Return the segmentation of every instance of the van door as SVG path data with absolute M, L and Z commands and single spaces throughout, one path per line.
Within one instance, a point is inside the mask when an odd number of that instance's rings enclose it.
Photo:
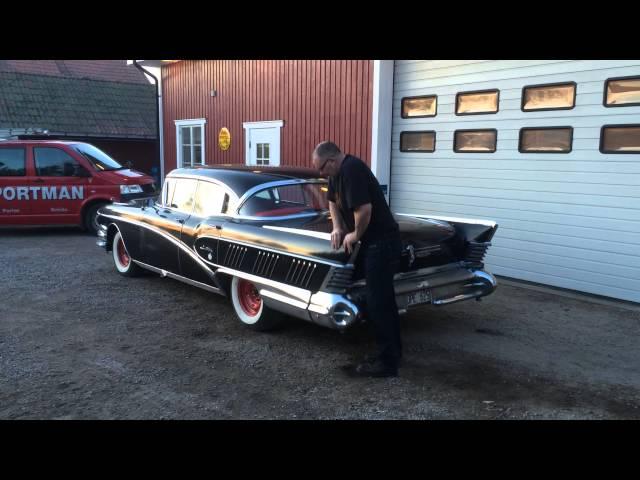
M 35 173 L 32 184 L 39 195 L 32 199 L 32 211 L 35 223 L 48 224 L 80 224 L 82 220 L 80 215 L 83 201 L 88 195 L 87 186 L 91 177 L 90 172 L 62 148 L 54 146 L 37 146 L 33 145 L 33 154 Z
M 26 156 L 27 150 L 25 146 L 6 145 L 8 146 L 0 146 L 0 225 L 18 225 L 30 223 L 31 203 L 29 200 L 31 179 L 28 175 Z

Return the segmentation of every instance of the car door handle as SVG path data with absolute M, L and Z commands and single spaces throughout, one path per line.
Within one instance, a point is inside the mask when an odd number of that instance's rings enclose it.
M 35 183 L 44 183 L 45 181 L 45 180 L 41 178 L 37 178 L 32 181 Z
M 179 218 L 178 223 L 183 224 L 184 224 L 185 220 L 184 219 L 180 219 Z
M 221 230 L 223 227 L 220 225 L 215 225 L 215 227 L 216 229 Z

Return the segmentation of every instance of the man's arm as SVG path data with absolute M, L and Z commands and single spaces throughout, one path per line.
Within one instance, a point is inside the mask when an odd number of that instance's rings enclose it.
M 350 254 L 353 250 L 353 245 L 361 239 L 368 227 L 371 217 L 372 207 L 372 203 L 366 203 L 354 209 L 355 230 L 345 236 L 343 243 L 346 252 Z
M 340 213 L 337 206 L 333 201 L 329 201 L 329 208 L 334 229 L 346 230 L 346 227 L 343 221 Z
M 344 236 L 346 232 L 346 227 L 337 206 L 333 201 L 329 201 L 329 205 L 330 213 L 333 225 L 331 236 L 332 249 L 338 249 L 342 243 Z

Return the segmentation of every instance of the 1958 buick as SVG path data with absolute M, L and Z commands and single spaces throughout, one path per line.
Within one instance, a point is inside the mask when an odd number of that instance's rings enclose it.
M 175 170 L 168 174 L 158 201 L 143 204 L 112 204 L 99 211 L 98 245 L 111 252 L 116 269 L 121 275 L 134 276 L 148 270 L 231 298 L 235 313 L 241 322 L 255 330 L 268 330 L 280 325 L 284 314 L 335 329 L 343 330 L 366 318 L 365 281 L 357 266 L 358 247 L 349 256 L 343 249 L 333 250 L 330 243 L 331 222 L 326 195 L 327 180 L 319 177 L 317 170 L 265 167 L 218 166 Z M 394 214 L 402 235 L 403 249 L 400 269 L 394 278 L 397 304 L 401 314 L 413 307 L 425 304 L 441 305 L 488 295 L 497 287 L 495 277 L 484 270 L 483 259 L 498 225 L 491 221 L 399 214 Z

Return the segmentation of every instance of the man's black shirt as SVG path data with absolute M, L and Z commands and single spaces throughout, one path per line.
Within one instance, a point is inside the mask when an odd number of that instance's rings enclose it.
M 350 155 L 346 155 L 336 176 L 329 178 L 328 199 L 336 204 L 341 214 L 348 231 L 351 232 L 355 230 L 355 222 L 353 210 L 358 207 L 368 203 L 372 203 L 372 211 L 369 225 L 361 239 L 362 243 L 366 244 L 381 239 L 384 235 L 398 230 L 398 225 L 394 219 L 377 180 L 367 165 L 357 157 Z

